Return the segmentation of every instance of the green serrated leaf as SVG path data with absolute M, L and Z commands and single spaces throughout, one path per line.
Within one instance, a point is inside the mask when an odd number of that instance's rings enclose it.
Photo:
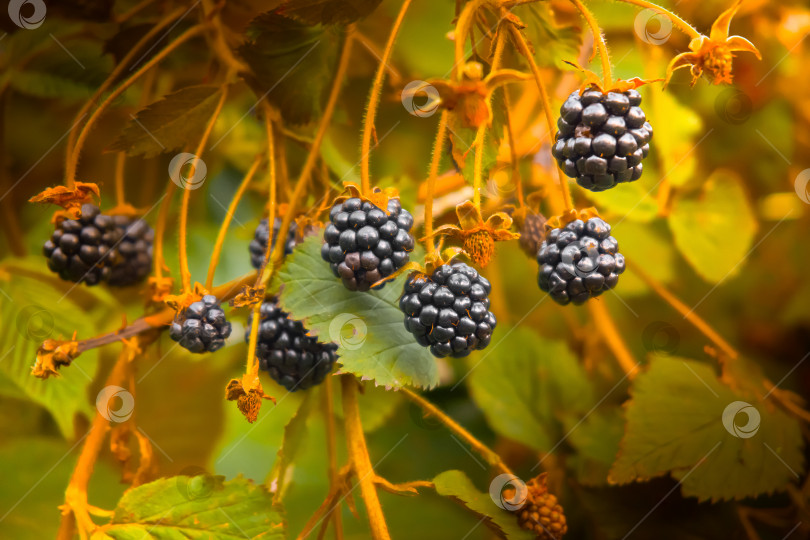
M 240 476 L 228 481 L 220 476 L 201 475 L 196 477 L 180 476 L 160 479 L 128 491 L 119 502 L 110 523 L 102 526 L 92 535 L 93 539 L 135 540 L 144 538 L 233 540 L 248 538 L 284 539 L 286 525 L 281 507 L 274 506 L 271 495 L 263 488 Z
M 582 41 L 581 30 L 574 26 L 564 26 L 557 23 L 551 7 L 545 3 L 534 3 L 515 7 L 513 11 L 526 25 L 525 34 L 536 53 L 535 58 L 539 65 L 561 67 L 565 60 L 572 61 L 578 58 Z
M 436 492 L 440 495 L 454 499 L 482 518 L 486 518 L 487 525 L 511 539 L 525 539 L 534 538 L 533 534 L 520 528 L 517 522 L 516 515 L 497 506 L 488 493 L 478 491 L 472 481 L 460 470 L 450 470 L 439 474 L 433 480 Z
M 321 258 L 320 251 L 322 241 L 319 234 L 307 239 L 294 250 L 277 273 L 272 289 L 280 292 L 280 304 L 295 320 L 302 320 L 313 335 L 321 336 L 321 340 L 337 342 L 341 371 L 353 373 L 364 379 L 372 379 L 379 385 L 398 387 L 405 385 L 429 388 L 438 384 L 438 373 L 435 360 L 426 348 L 419 345 L 403 325 L 403 315 L 397 304 L 407 276 L 403 274 L 378 291 L 354 292 L 347 290 L 332 273 L 328 263 Z M 350 336 L 344 333 L 348 331 L 355 332 Z
M 15 266 L 7 269 L 13 282 L 0 282 L 0 341 L 0 394 L 33 401 L 49 410 L 65 438 L 74 435 L 74 417 L 77 413 L 89 417 L 96 413 L 87 394 L 98 367 L 98 350 L 86 351 L 70 366 L 63 369 L 58 377 L 43 381 L 31 375 L 31 368 L 35 361 L 37 349 L 45 339 L 69 339 L 75 331 L 82 337 L 91 337 L 103 331 L 115 317 L 115 301 L 102 288 L 89 288 L 62 281 L 49 275 L 28 271 L 29 264 L 24 261 L 15 261 Z M 41 266 L 42 262 L 38 259 L 33 263 Z
M 371 14 L 381 2 L 381 0 L 289 0 L 277 9 L 278 13 L 310 25 L 321 24 L 350 24 Z
M 720 381 L 710 366 L 696 361 L 671 357 L 657 357 L 652 360 L 647 371 L 636 378 L 631 391 L 631 399 L 626 406 L 627 424 L 619 455 L 610 472 L 609 481 L 620 484 L 646 480 L 669 473 L 680 481 L 683 495 L 713 500 L 738 499 L 760 495 L 782 489 L 799 475 L 803 469 L 802 440 L 798 422 L 775 408 L 772 403 L 760 401 L 737 393 Z
M 542 338 L 530 329 L 520 327 L 510 328 L 499 328 L 499 340 L 492 343 L 488 349 L 470 358 L 471 373 L 467 380 L 473 399 L 483 412 L 492 428 L 500 434 L 523 443 L 537 451 L 548 452 L 560 440 L 562 433 L 560 422 L 562 414 L 586 413 L 594 401 L 593 389 L 582 367 L 563 341 Z
M 201 85 L 184 88 L 171 94 L 141 110 L 136 115 L 108 150 L 115 151 L 125 151 L 131 156 L 153 157 L 161 153 L 176 150 L 182 147 L 190 140 L 204 130 L 206 124 L 213 114 L 222 91 L 220 86 Z
M 11 86 L 20 93 L 42 98 L 81 99 L 89 97 L 104 80 L 112 69 L 112 60 L 104 55 L 100 44 L 86 40 L 72 40 L 62 44 L 66 49 L 56 46 L 42 52 L 20 66 L 12 68 L 8 75 Z
M 706 181 L 702 192 L 699 197 L 676 196 L 668 221 L 677 247 L 696 272 L 709 282 L 718 283 L 738 272 L 749 252 L 757 229 L 755 216 L 742 185 L 742 180 L 734 171 L 720 169 L 714 172 Z
M 248 31 L 249 40 L 238 50 L 251 69 L 251 73 L 246 75 L 246 80 L 256 94 L 269 100 L 280 112 L 285 121 L 295 124 L 306 124 L 319 115 L 325 101 L 327 91 L 332 82 L 339 49 L 339 30 L 318 25 L 310 26 L 274 13 L 267 13 L 255 18 Z
M 572 179 L 564 178 L 570 182 L 571 187 L 589 199 L 607 214 L 613 214 L 621 216 L 622 220 L 649 223 L 657 217 L 658 207 L 654 193 L 654 186 L 660 181 L 652 175 L 646 174 L 636 181 L 622 184 L 620 189 L 612 189 L 597 193 L 578 187 Z

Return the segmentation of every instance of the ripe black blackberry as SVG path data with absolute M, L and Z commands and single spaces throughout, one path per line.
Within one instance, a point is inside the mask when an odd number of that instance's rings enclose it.
M 555 301 L 562 305 L 570 303 L 580 304 L 616 286 L 620 275 L 625 269 L 625 260 L 622 254 L 618 253 L 618 242 L 610 234 L 611 228 L 605 221 L 596 216 L 585 221 L 578 219 L 570 222 L 562 228 L 552 229 L 541 245 L 537 258 L 540 268 L 538 279 L 539 287 L 550 294 Z
M 578 91 L 573 92 L 561 106 L 557 132 L 551 152 L 567 176 L 575 178 L 581 187 L 597 192 L 612 188 L 618 183 L 634 181 L 640 178 L 643 170 L 642 161 L 648 154 L 653 130 L 640 106 L 641 96 L 637 90 L 631 89 L 624 92 L 610 92 L 603 94 L 599 89 L 589 89 L 580 96 Z
M 373 204 L 355 197 L 334 205 L 330 212 L 330 222 L 324 230 L 324 243 L 321 250 L 322 258 L 329 263 L 335 276 L 340 278 L 348 290 L 366 291 L 376 282 L 390 275 L 407 263 L 409 259 L 409 253 L 414 247 L 414 239 L 410 233 L 413 222 L 413 218 L 407 210 L 403 209 L 398 199 L 390 199 L 387 206 L 388 214 Z
M 140 282 L 150 273 L 152 265 L 152 246 L 154 238 L 154 231 L 143 219 L 132 219 L 126 216 L 119 215 L 112 218 L 118 230 L 119 241 L 115 247 L 115 255 L 109 274 L 108 283 L 112 286 L 124 287 Z
M 315 337 L 309 336 L 307 330 L 300 321 L 292 320 L 287 313 L 281 310 L 275 298 L 271 298 L 261 304 L 256 353 L 260 368 L 268 372 L 273 379 L 289 391 L 304 390 L 322 382 L 331 371 L 337 358 L 337 345 L 330 343 L 322 343 Z M 250 313 L 244 340 L 249 341 L 253 312 Z
M 201 300 L 191 303 L 182 313 L 179 319 L 173 322 L 170 329 L 170 337 L 192 353 L 213 352 L 223 347 L 226 338 L 230 336 L 232 328 L 231 323 L 226 320 L 225 312 L 219 307 L 220 303 L 214 295 L 205 295 Z
M 494 314 L 490 312 L 488 295 L 491 289 L 490 283 L 473 268 L 462 262 L 441 265 L 429 276 L 419 273 L 411 275 L 406 282 L 403 295 L 400 300 L 400 308 L 406 315 L 405 328 L 413 334 L 421 345 L 429 347 L 432 354 L 438 357 L 462 357 L 477 349 L 482 349 L 489 344 L 496 322 Z
M 254 238 L 250 243 L 249 247 L 251 263 L 255 269 L 259 269 L 263 264 L 268 242 L 270 239 L 270 230 L 268 224 L 268 218 L 263 218 L 257 227 L 254 234 Z M 284 256 L 291 254 L 296 244 L 296 226 L 295 222 L 291 222 L 288 230 L 287 237 L 284 247 Z M 282 218 L 275 218 L 273 226 L 272 242 L 275 243 L 282 222 Z
M 58 224 L 50 239 L 46 241 L 43 247 L 44 254 L 48 259 L 48 267 L 63 279 L 79 283 L 83 282 L 89 285 L 95 285 L 108 279 L 110 275 L 110 268 L 114 259 L 113 249 L 121 234 L 112 217 L 101 213 L 97 206 L 90 204 L 83 204 L 81 208 L 81 217 L 77 219 L 65 219 Z

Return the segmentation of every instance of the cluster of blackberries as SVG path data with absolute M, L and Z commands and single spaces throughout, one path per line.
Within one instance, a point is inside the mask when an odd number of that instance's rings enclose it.
M 268 372 L 273 379 L 289 391 L 304 390 L 322 382 L 331 371 L 337 358 L 337 345 L 330 343 L 322 343 L 315 337 L 308 335 L 308 331 L 300 321 L 292 320 L 286 312 L 282 311 L 275 298 L 271 298 L 261 304 L 256 353 L 260 363 L 260 368 Z M 249 315 L 245 341 L 249 341 L 253 313 Z
M 552 229 L 541 245 L 537 258 L 540 268 L 538 279 L 539 287 L 560 304 L 565 305 L 569 303 L 580 304 L 616 286 L 620 275 L 625 269 L 625 259 L 618 251 L 618 242 L 610 234 L 611 228 L 602 218 L 594 217 L 585 222 L 579 219 L 570 222 L 562 228 Z
M 324 232 L 324 243 L 321 250 L 322 258 L 329 263 L 335 276 L 340 278 L 347 289 L 354 291 L 365 291 L 378 281 L 390 275 L 405 265 L 409 259 L 409 253 L 414 247 L 414 239 L 410 233 L 413 222 L 413 218 L 407 210 L 403 209 L 398 199 L 390 199 L 387 208 L 388 214 L 373 204 L 358 198 L 351 198 L 333 206 L 330 212 L 330 221 Z
M 223 347 L 226 338 L 230 336 L 232 328 L 231 323 L 227 322 L 224 311 L 220 308 L 218 299 L 213 295 L 204 295 L 202 300 L 191 303 L 180 315 L 180 319 L 173 322 L 170 328 L 170 337 L 192 353 L 213 352 Z
M 249 248 L 251 263 L 255 269 L 260 269 L 263 263 L 268 244 L 271 241 L 269 223 L 267 218 L 263 218 L 257 227 L 254 234 L 254 239 L 249 243 Z M 296 226 L 295 222 L 291 222 L 288 231 L 286 241 L 284 245 L 284 256 L 291 254 L 296 244 Z M 282 223 L 281 217 L 274 220 L 272 235 L 272 242 L 275 243 Z
M 642 110 L 639 106 L 642 98 L 638 91 L 633 89 L 622 92 L 609 92 L 605 94 L 596 89 L 586 90 L 580 97 L 578 90 L 573 92 L 561 106 L 557 132 L 551 152 L 567 176 L 575 178 L 581 187 L 594 191 L 601 191 L 611 188 L 619 183 L 637 180 L 643 173 L 642 161 L 648 154 L 653 131 Z
M 412 274 L 406 282 L 403 295 L 400 300 L 400 308 L 406 315 L 405 326 L 422 346 L 430 347 L 431 353 L 438 357 L 462 357 L 477 349 L 482 349 L 489 344 L 496 322 L 494 314 L 490 312 L 488 295 L 491 289 L 490 283 L 473 268 L 462 262 L 440 265 L 430 276 L 420 273 Z
M 81 208 L 81 217 L 77 219 L 67 219 L 59 222 L 50 239 L 45 242 L 43 251 L 48 260 L 48 267 L 63 279 L 93 285 L 105 282 L 115 286 L 127 286 L 140 281 L 148 275 L 152 262 L 153 230 L 142 220 L 133 220 L 125 216 L 111 216 L 103 214 L 97 206 L 85 203 Z

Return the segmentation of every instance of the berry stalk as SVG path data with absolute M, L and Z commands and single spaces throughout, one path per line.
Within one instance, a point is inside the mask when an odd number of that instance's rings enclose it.
M 654 3 L 644 0 L 617 0 L 619 1 L 645 8 L 650 9 L 670 19 L 673 24 L 692 39 L 698 38 L 702 35 L 696 29 L 679 16 L 668 10 Z
M 361 495 L 365 504 L 371 529 L 371 535 L 374 540 L 389 540 L 390 536 L 375 486 L 375 475 L 367 448 L 361 420 L 357 395 L 357 386 L 358 382 L 354 375 L 349 374 L 341 376 L 342 388 L 344 417 L 349 458 L 361 488 Z
M 455 63 L 453 67 L 454 73 L 454 79 L 461 82 L 462 76 L 462 68 L 465 63 L 464 56 L 464 45 L 466 37 L 470 30 L 475 14 L 479 8 L 488 3 L 491 0 L 472 0 L 464 6 L 464 8 L 458 17 L 454 33 L 455 55 Z
M 604 37 L 596 19 L 590 11 L 580 0 L 570 0 L 578 10 L 586 21 L 590 28 L 593 34 L 595 46 L 600 56 L 602 66 L 604 85 L 605 89 L 611 88 L 612 82 L 612 73 L 608 50 Z
M 613 353 L 622 369 L 629 379 L 633 379 L 640 364 L 636 361 L 618 330 L 612 317 L 604 302 L 598 301 L 588 302 L 588 309 L 596 327 L 604 340 Z
M 334 388 L 333 377 L 327 376 L 324 382 L 324 391 L 322 395 L 324 410 L 327 436 L 328 469 L 330 481 L 330 489 L 336 489 L 339 484 L 339 480 L 340 474 L 338 469 L 337 454 L 337 444 L 333 397 L 334 393 Z M 339 511 L 332 514 L 332 518 L 334 522 L 335 536 L 337 540 L 343 540 L 343 532 L 342 513 Z
M 191 289 L 191 277 L 188 265 L 187 252 L 187 231 L 188 211 L 191 189 L 185 188 L 183 194 L 181 208 L 179 238 L 180 268 L 181 278 L 183 285 L 183 291 L 188 293 Z M 222 85 L 220 98 L 214 111 L 208 122 L 194 154 L 195 158 L 191 164 L 192 175 L 196 169 L 198 162 L 213 129 L 215 123 L 224 105 L 228 92 L 227 83 Z M 230 74 L 226 76 L 226 80 L 230 79 Z
M 66 183 L 68 187 L 72 187 L 75 180 L 79 155 L 91 129 L 101 115 L 121 94 L 133 84 L 145 73 L 160 62 L 181 45 L 204 32 L 205 26 L 197 25 L 187 30 L 148 61 L 138 70 L 119 85 L 95 110 L 85 124 L 78 136 L 74 147 L 70 150 L 66 165 Z
M 449 112 L 445 109 L 442 109 L 437 130 L 428 176 L 427 190 L 424 210 L 425 244 L 428 253 L 432 253 L 435 249 L 435 244 L 433 236 L 433 201 L 435 189 L 435 185 L 444 142 L 446 138 L 447 125 Z
M 371 188 L 370 175 L 370 158 L 372 133 L 375 129 L 374 124 L 380 99 L 386 66 L 389 62 L 395 41 L 406 13 L 412 0 L 404 0 L 397 17 L 392 28 L 377 70 L 370 93 L 363 129 L 361 149 L 361 186 L 364 193 L 369 193 Z
M 262 156 L 257 156 L 245 176 L 231 200 L 222 223 L 215 242 L 209 265 L 205 286 L 206 290 L 212 288 L 215 271 L 219 261 L 226 234 L 236 209 L 246 189 L 252 180 L 262 161 Z
M 540 94 L 541 100 L 547 123 L 550 147 L 553 144 L 553 137 L 556 130 L 556 124 L 553 118 L 548 93 L 532 53 L 524 37 L 518 29 L 512 25 L 509 26 L 511 34 L 521 53 L 528 61 Z M 568 182 L 563 177 L 558 167 L 556 167 L 557 180 L 560 187 L 561 195 L 564 207 L 568 210 L 573 209 L 572 199 Z

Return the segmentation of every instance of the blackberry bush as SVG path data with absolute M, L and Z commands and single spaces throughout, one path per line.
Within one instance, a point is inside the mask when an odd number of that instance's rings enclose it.
M 322 382 L 331 371 L 337 358 L 337 345 L 330 343 L 321 343 L 316 337 L 308 335 L 308 331 L 300 321 L 292 320 L 286 312 L 282 311 L 274 297 L 261 304 L 256 354 L 261 369 L 267 371 L 273 379 L 289 391 L 304 390 Z M 250 313 L 244 341 L 249 341 L 253 312 Z
M 575 178 L 581 187 L 597 192 L 612 188 L 618 183 L 634 181 L 641 177 L 643 170 L 642 160 L 647 157 L 653 130 L 640 106 L 641 96 L 637 90 L 631 89 L 624 92 L 604 92 L 591 88 L 580 95 L 578 91 L 573 92 L 561 106 L 558 130 L 551 152 L 567 176 Z
M 463 262 L 441 265 L 430 276 L 420 273 L 412 274 L 406 282 L 403 295 L 400 300 L 400 308 L 406 316 L 405 328 L 413 334 L 421 345 L 429 347 L 432 354 L 438 357 L 464 357 L 474 350 L 486 348 L 496 325 L 495 315 L 489 311 L 490 303 L 488 297 L 491 288 L 490 283 L 473 268 Z
M 257 227 L 254 234 L 254 238 L 250 243 L 249 247 L 251 263 L 254 268 L 258 270 L 262 266 L 270 237 L 270 231 L 268 219 L 264 217 Z M 291 222 L 288 230 L 287 237 L 284 247 L 284 256 L 291 254 L 296 244 L 296 226 L 295 222 Z M 282 218 L 275 218 L 273 226 L 272 239 L 273 244 L 275 242 L 282 222 Z
M 623 255 L 618 252 L 618 242 L 610 234 L 611 230 L 610 225 L 600 218 L 594 217 L 585 221 L 577 219 L 560 228 L 552 229 L 541 245 L 537 258 L 540 268 L 538 279 L 538 286 L 562 306 L 569 303 L 580 304 L 616 286 L 620 275 L 625 269 L 625 261 Z
M 112 218 L 118 230 L 119 241 L 115 247 L 114 263 L 110 269 L 108 283 L 113 286 L 128 286 L 140 282 L 150 273 L 152 265 L 152 246 L 154 238 L 154 230 L 142 219 L 132 219 L 126 216 L 119 215 Z
M 413 222 L 413 218 L 407 210 L 403 209 L 399 200 L 394 198 L 389 200 L 387 208 L 388 214 L 373 204 L 355 197 L 334 205 L 330 212 L 330 223 L 325 227 L 321 257 L 329 263 L 335 276 L 340 278 L 347 289 L 354 291 L 366 291 L 376 282 L 390 275 L 405 265 L 409 259 L 409 253 L 414 247 L 414 239 L 410 233 Z
M 46 241 L 43 247 L 44 254 L 48 259 L 48 268 L 58 274 L 62 279 L 90 285 L 96 285 L 109 278 L 114 257 L 111 251 L 117 243 L 121 233 L 111 216 L 103 214 L 97 206 L 88 203 L 81 206 L 81 217 L 77 219 L 67 219 L 59 222 L 50 239 Z
M 230 336 L 232 328 L 231 323 L 226 320 L 225 312 L 219 307 L 220 303 L 214 295 L 205 295 L 201 300 L 191 303 L 182 313 L 179 320 L 173 322 L 170 329 L 170 337 L 192 353 L 213 352 L 223 347 L 226 338 Z

